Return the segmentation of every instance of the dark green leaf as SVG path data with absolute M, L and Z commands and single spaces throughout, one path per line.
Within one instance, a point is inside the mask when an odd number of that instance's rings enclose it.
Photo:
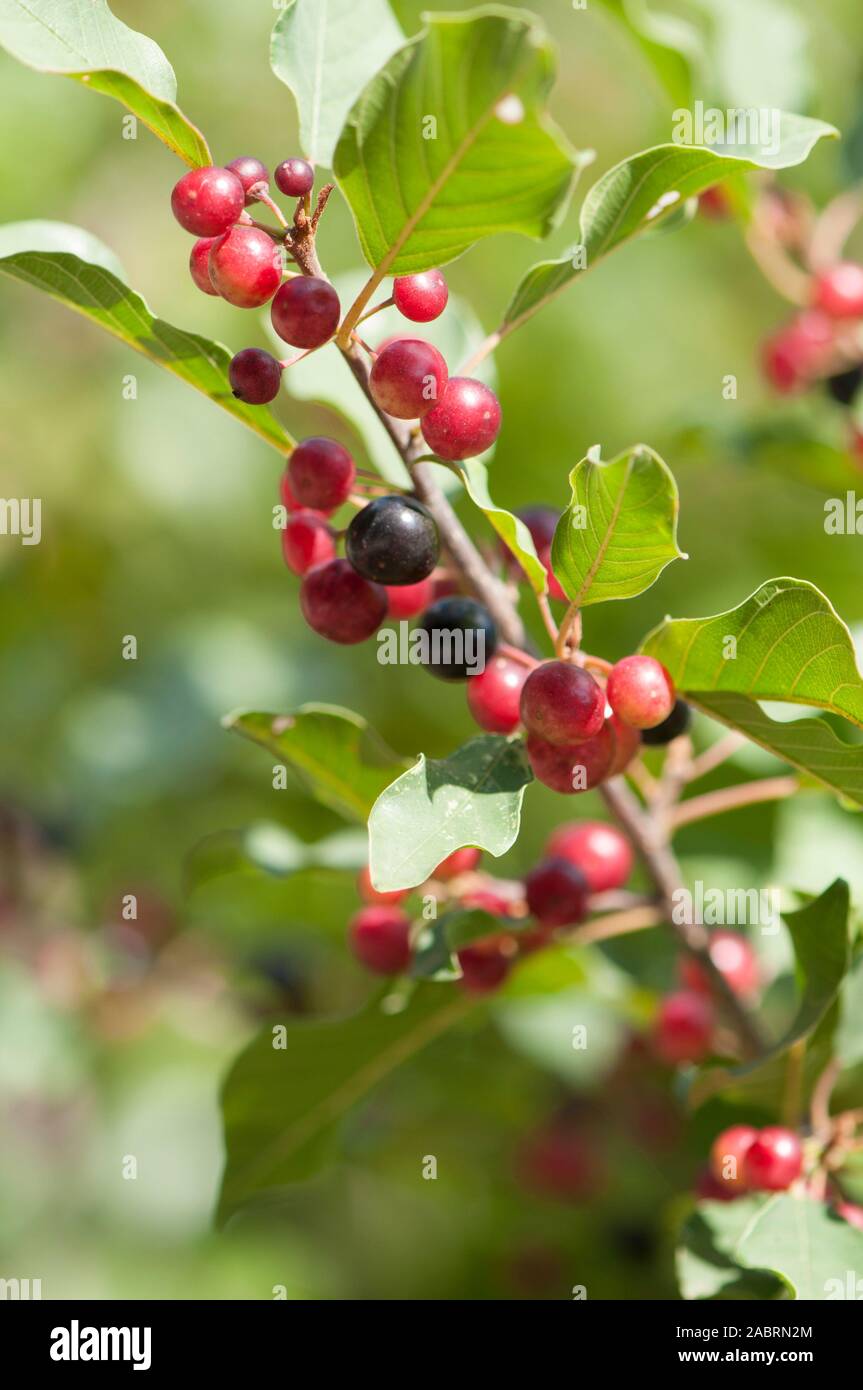
M 285 827 L 273 822 L 259 822 L 242 830 L 218 832 L 199 843 L 188 857 L 185 876 L 187 888 L 191 891 L 199 886 L 225 874 L 252 870 L 284 878 L 310 868 L 356 872 L 367 863 L 367 837 L 362 831 L 345 830 L 311 843 L 304 842 Z
M 462 974 L 453 958 L 455 952 L 476 941 L 500 932 L 504 926 L 501 920 L 481 910 L 456 908 L 446 912 L 436 919 L 423 924 L 423 929 L 417 941 L 410 972 L 414 978 L 456 980 Z M 506 923 L 505 930 L 510 931 L 514 924 Z

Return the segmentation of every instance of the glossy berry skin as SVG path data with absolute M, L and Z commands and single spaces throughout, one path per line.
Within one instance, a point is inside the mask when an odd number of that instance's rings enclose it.
M 407 319 L 414 322 L 429 322 L 438 318 L 447 305 L 449 294 L 447 283 L 440 270 L 434 269 L 419 274 L 397 277 L 393 284 L 393 298 L 398 311 Z
M 723 1183 L 718 1181 L 707 1166 L 699 1174 L 694 1185 L 694 1193 L 698 1200 L 708 1200 L 726 1202 L 735 1200 L 740 1193 L 731 1190 Z
M 334 559 L 309 571 L 304 578 L 300 592 L 300 607 L 306 621 L 315 632 L 333 642 L 349 645 L 363 641 L 373 635 L 386 614 L 386 593 L 382 586 L 371 583 L 358 575 L 346 559 Z
M 675 703 L 675 690 L 670 675 L 662 665 L 650 656 L 634 655 L 622 659 L 613 668 L 608 678 L 606 694 L 608 701 L 616 715 L 625 723 L 639 730 L 649 729 L 660 724 L 670 715 Z
M 269 175 L 267 168 L 261 161 L 251 156 L 242 156 L 229 161 L 226 167 L 233 172 L 240 181 L 244 189 L 246 206 L 253 204 L 258 199 L 250 194 L 253 187 L 260 184 L 268 185 Z
M 521 697 L 521 717 L 528 731 L 551 743 L 571 745 L 593 737 L 602 730 L 605 720 L 605 696 L 600 686 L 586 670 L 563 661 L 547 661 L 533 669 L 524 684 Z
M 691 710 L 686 702 L 678 698 L 670 714 L 658 725 L 642 731 L 642 741 L 648 746 L 664 746 L 688 731 L 691 723 Z
M 355 569 L 365 577 L 388 586 L 411 585 L 428 578 L 437 563 L 440 548 L 437 528 L 429 510 L 415 498 L 394 495 L 375 498 L 355 514 L 348 527 L 345 542 L 345 554 Z
M 494 655 L 498 639 L 497 628 L 488 610 L 476 600 L 466 597 L 454 596 L 437 600 L 423 614 L 418 625 L 428 636 L 426 659 L 422 663 L 425 669 L 439 678 L 450 681 L 463 680 L 481 673 Z
M 301 197 L 310 192 L 314 184 L 315 175 L 313 166 L 307 161 L 301 158 L 295 157 L 282 162 L 275 168 L 274 177 L 277 186 L 281 193 L 288 197 Z
M 503 984 L 509 974 L 517 954 L 517 944 L 512 936 L 500 935 L 481 939 L 457 952 L 457 959 L 462 971 L 461 985 L 467 992 L 480 995 L 493 992 Z
M 440 400 L 448 381 L 448 370 L 443 356 L 433 345 L 421 339 L 401 338 L 389 343 L 377 353 L 371 372 L 369 384 L 376 405 L 387 414 L 399 419 L 417 419 L 423 417 Z
M 507 734 L 513 732 L 520 724 L 520 698 L 523 685 L 528 675 L 528 670 L 523 664 L 508 657 L 496 655 L 487 663 L 484 671 L 470 680 L 467 685 L 467 701 L 470 712 L 478 726 L 487 732 Z
M 713 1012 L 709 1003 L 702 995 L 687 991 L 680 991 L 667 996 L 662 1002 L 654 1030 L 654 1046 L 658 1056 L 670 1065 L 700 1061 L 710 1052 L 713 1029 Z
M 281 256 L 271 237 L 256 228 L 240 225 L 232 228 L 214 241 L 209 254 L 209 271 L 212 282 L 219 294 L 230 303 L 241 308 L 259 308 L 273 297 L 282 280 L 282 267 Z
M 587 913 L 588 907 L 589 886 L 585 874 L 565 858 L 557 857 L 544 860 L 531 871 L 525 880 L 525 892 L 529 912 L 545 927 L 561 927 L 575 924 L 583 920 Z
M 813 289 L 813 305 L 833 318 L 850 319 L 863 317 L 863 266 L 854 262 L 846 261 L 837 263 L 816 276 Z
M 292 492 L 299 506 L 329 513 L 342 505 L 350 493 L 355 479 L 355 463 L 350 453 L 334 439 L 314 436 L 302 441 L 294 450 L 289 459 L 287 477 Z
M 613 749 L 612 759 L 608 774 L 609 777 L 616 776 L 624 771 L 638 754 L 642 746 L 643 733 L 628 726 L 613 713 L 606 721 L 606 727 L 611 737 Z
M 765 377 L 773 388 L 781 394 L 789 394 L 804 388 L 827 367 L 834 339 L 834 326 L 830 317 L 818 310 L 809 310 L 798 314 L 792 322 L 778 330 L 766 340 L 762 348 L 762 366 Z
M 209 270 L 209 251 L 218 238 L 200 238 L 194 244 L 190 253 L 189 263 L 190 273 L 195 284 L 204 293 L 213 296 L 218 296 L 219 292 L 211 281 Z
M 487 887 L 483 887 L 460 894 L 460 900 L 461 906 L 467 909 L 472 909 L 484 912 L 494 916 L 505 917 L 511 917 L 514 900 L 498 891 L 493 886 L 495 881 L 490 879 Z
M 326 520 L 313 511 L 300 511 L 293 513 L 282 532 L 282 550 L 285 563 L 296 575 L 305 575 L 310 569 L 334 559 L 336 551 L 335 542 Z
M 760 1191 L 779 1191 L 787 1189 L 800 1175 L 802 1168 L 802 1150 L 799 1138 L 791 1130 L 778 1126 L 770 1126 L 761 1130 L 746 1152 L 744 1160 L 744 1178 L 749 1189 Z
M 171 201 L 174 216 L 183 228 L 198 237 L 218 237 L 236 222 L 244 206 L 245 192 L 240 179 L 229 169 L 209 166 L 190 170 L 180 179 L 173 189 Z
M 290 513 L 303 509 L 296 497 L 291 486 L 287 467 L 280 479 L 279 486 L 279 490 L 280 500 L 286 511 Z
M 330 339 L 338 326 L 341 311 L 339 298 L 334 288 L 326 281 L 318 277 L 296 276 L 282 283 L 276 293 L 271 305 L 271 318 L 274 330 L 283 340 L 296 347 L 304 349 L 317 348 Z
M 361 964 L 374 973 L 389 976 L 400 974 L 407 968 L 411 959 L 410 932 L 411 923 L 408 917 L 397 907 L 381 905 L 363 907 L 352 919 L 349 925 L 349 941 L 353 954 Z
M 423 611 L 433 601 L 435 589 L 434 582 L 430 577 L 416 583 L 387 587 L 388 617 L 398 621 L 408 619 Z
M 357 879 L 357 886 L 358 892 L 364 903 L 371 905 L 393 905 L 403 900 L 408 894 L 408 890 L 399 890 L 387 892 L 380 892 L 372 886 L 369 866 L 365 866 L 359 872 Z
M 422 434 L 432 453 L 446 461 L 458 461 L 481 454 L 494 443 L 500 431 L 502 418 L 500 405 L 495 393 L 482 383 L 472 378 L 450 378 L 440 402 L 422 419 Z
M 751 999 L 758 994 L 761 984 L 758 960 L 747 938 L 740 933 L 724 929 L 717 929 L 712 932 L 709 939 L 708 950 L 713 965 L 719 970 L 734 993 L 744 999 Z M 711 985 L 708 977 L 697 960 L 687 957 L 680 960 L 679 971 L 682 984 L 688 989 L 706 995 L 711 995 Z
M 616 746 L 607 720 L 600 733 L 593 738 L 569 746 L 550 743 L 534 734 L 529 734 L 525 744 L 529 762 L 537 780 L 556 792 L 567 795 L 576 794 L 593 788 L 609 777 Z
M 474 871 L 481 860 L 481 850 L 473 846 L 465 846 L 453 852 L 442 861 L 435 870 L 432 877 L 442 881 L 447 881 L 461 874 Z
M 744 1163 L 746 1154 L 757 1137 L 757 1131 L 753 1127 L 746 1125 L 734 1125 L 721 1132 L 713 1142 L 710 1152 L 710 1173 L 721 1189 L 736 1195 L 747 1190 L 747 1183 L 744 1176 Z
M 576 867 L 584 875 L 591 893 L 601 893 L 622 887 L 630 876 L 634 860 L 632 848 L 623 833 L 610 823 L 598 821 L 582 821 L 563 825 L 555 829 L 548 842 L 546 852 L 549 857 L 562 858 Z
M 273 400 L 279 392 L 282 372 L 281 364 L 269 353 L 262 349 L 248 348 L 242 350 L 233 357 L 229 369 L 229 379 L 234 396 L 248 404 L 264 404 Z

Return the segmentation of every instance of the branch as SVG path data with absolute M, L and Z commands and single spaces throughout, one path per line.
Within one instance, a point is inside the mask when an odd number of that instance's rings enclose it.
M 744 806 L 774 800 L 778 800 L 794 794 L 799 788 L 799 780 L 794 776 L 780 776 L 723 788 L 695 797 L 676 807 L 670 814 L 670 823 L 673 829 Z

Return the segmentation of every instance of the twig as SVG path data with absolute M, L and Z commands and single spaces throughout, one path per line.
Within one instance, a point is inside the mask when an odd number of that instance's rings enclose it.
M 704 777 L 731 757 L 746 741 L 744 736 L 736 732 L 731 732 L 718 740 L 691 761 L 687 781 L 693 781 Z
M 395 300 L 391 297 L 368 309 L 357 321 L 356 327 L 365 322 L 383 310 L 393 305 Z
M 536 595 L 537 603 L 544 625 L 552 643 L 555 647 L 558 639 L 558 628 L 550 608 L 548 596 L 544 594 Z
M 828 204 L 816 220 L 809 241 L 807 260 L 810 269 L 814 272 L 821 270 L 839 260 L 846 241 L 863 215 L 863 191 L 859 187 L 842 192 Z
M 799 788 L 799 780 L 793 776 L 781 776 L 723 788 L 692 798 L 676 807 L 670 814 L 670 823 L 673 829 L 744 806 L 774 800 L 778 800 L 794 794 Z
M 569 944 L 582 945 L 592 944 L 622 935 L 657 926 L 662 920 L 662 912 L 654 905 L 645 905 L 601 916 L 573 930 L 567 937 Z

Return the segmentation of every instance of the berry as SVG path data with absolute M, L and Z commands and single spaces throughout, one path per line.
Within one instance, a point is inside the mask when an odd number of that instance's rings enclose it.
M 391 342 L 377 353 L 371 372 L 369 384 L 376 405 L 387 414 L 400 419 L 417 419 L 427 414 L 439 401 L 448 381 L 448 372 L 445 360 L 439 351 L 429 343 L 419 339 L 402 338 Z
M 863 265 L 847 261 L 838 263 L 816 275 L 813 292 L 813 306 L 836 319 L 859 318 L 863 316 Z
M 585 669 L 560 661 L 548 661 L 534 668 L 525 682 L 521 697 L 521 717 L 528 731 L 551 743 L 571 745 L 596 736 L 604 726 L 605 695 L 599 685 Z
M 512 936 L 502 934 L 481 939 L 457 952 L 457 959 L 462 971 L 461 985 L 470 993 L 481 994 L 489 993 L 500 987 L 509 974 L 517 952 L 517 944 Z
M 423 419 L 422 428 L 423 436 L 431 451 L 445 461 L 458 461 L 481 454 L 493 444 L 499 434 L 502 416 L 499 401 L 492 390 L 473 378 L 450 378 L 442 397 Z
M 350 493 L 355 477 L 355 465 L 351 454 L 337 441 L 324 437 L 311 437 L 298 444 L 289 458 L 287 474 L 292 492 L 300 506 L 331 513 L 344 502 Z
M 675 689 L 669 673 L 659 662 L 650 656 L 634 655 L 622 659 L 613 667 L 607 682 L 607 698 L 614 712 L 625 723 L 639 730 L 652 728 L 660 724 L 670 715 L 675 703 Z
M 465 846 L 453 852 L 440 863 L 435 870 L 432 877 L 439 880 L 447 881 L 461 874 L 473 871 L 477 866 L 481 858 L 481 849 L 471 846 Z
M 240 181 L 244 189 L 246 206 L 256 202 L 257 198 L 251 194 L 251 190 L 258 184 L 268 185 L 269 175 L 266 166 L 259 160 L 251 156 L 240 156 L 229 162 L 225 167 L 232 171 Z
M 602 1186 L 603 1172 L 599 1158 L 592 1146 L 571 1124 L 556 1123 L 537 1131 L 524 1142 L 519 1155 L 518 1168 L 520 1177 L 525 1186 L 538 1195 L 556 1200 L 569 1201 L 582 1201 L 593 1197 Z
M 289 513 L 303 509 L 294 494 L 290 482 L 288 470 L 286 469 L 280 478 L 279 489 L 281 503 Z
M 410 931 L 411 924 L 409 919 L 399 908 L 383 905 L 365 907 L 354 916 L 349 925 L 349 940 L 352 951 L 359 962 L 374 973 L 391 976 L 402 973 L 408 966 L 411 958 Z
M 209 252 L 217 238 L 200 238 L 193 244 L 189 260 L 190 273 L 195 284 L 201 291 L 212 296 L 218 296 L 219 292 L 214 285 L 210 277 L 209 268 Z
M 615 826 L 599 821 L 582 821 L 563 825 L 557 828 L 549 839 L 546 852 L 549 857 L 564 859 L 582 871 L 591 893 L 600 893 L 623 887 L 633 868 L 633 853 L 628 840 Z
M 566 595 L 553 572 L 551 565 L 551 546 L 560 515 L 553 509 L 541 506 L 522 509 L 517 514 L 527 527 L 533 541 L 539 559 L 546 571 L 550 596 L 555 599 L 565 601 Z
M 613 754 L 608 776 L 615 776 L 623 772 L 638 754 L 642 743 L 643 735 L 619 719 L 614 713 L 605 722 L 612 741 Z
M 691 723 L 691 711 L 686 702 L 678 698 L 669 716 L 657 725 L 642 731 L 642 741 L 649 746 L 661 746 L 686 733 Z
M 313 166 L 307 161 L 301 158 L 296 157 L 287 160 L 279 164 L 274 171 L 274 178 L 277 186 L 281 193 L 289 197 L 301 197 L 310 192 L 314 184 L 315 175 Z
M 461 907 L 482 911 L 493 916 L 510 917 L 514 900 L 492 887 L 486 887 L 463 893 L 460 897 Z M 489 879 L 488 883 L 493 884 L 496 880 Z
M 744 1158 L 744 1180 L 749 1188 L 760 1191 L 778 1191 L 787 1189 L 802 1171 L 802 1149 L 798 1136 L 788 1129 L 776 1125 L 762 1129 L 749 1147 Z
M 391 905 L 402 901 L 408 894 L 408 890 L 396 890 L 388 892 L 380 892 L 373 887 L 369 867 L 365 866 L 359 872 L 357 879 L 357 888 L 360 896 L 367 905 Z
M 525 891 L 528 908 L 533 916 L 545 927 L 559 927 L 573 925 L 583 920 L 587 913 L 589 889 L 588 880 L 583 872 L 565 858 L 547 858 L 529 873 L 525 881 Z
M 416 583 L 387 587 L 388 609 L 388 616 L 395 620 L 407 619 L 416 616 L 432 602 L 435 590 L 434 581 L 429 577 Z
M 368 582 L 344 559 L 335 559 L 311 569 L 303 580 L 300 593 L 301 611 L 309 626 L 321 636 L 341 644 L 354 644 L 365 640 L 375 632 L 386 614 L 386 593 L 382 586 Z
M 726 190 L 720 185 L 714 185 L 702 192 L 698 200 L 698 211 L 711 220 L 724 220 L 731 215 L 731 207 Z
M 260 307 L 271 299 L 280 285 L 282 277 L 282 265 L 281 254 L 270 236 L 256 228 L 240 225 L 230 229 L 215 241 L 210 250 L 209 261 L 210 276 L 216 289 L 229 303 L 242 308 Z
M 479 727 L 491 733 L 512 733 L 520 724 L 520 701 L 521 691 L 529 671 L 522 663 L 505 656 L 495 656 L 486 666 L 484 671 L 470 680 L 467 686 L 467 701 L 470 712 Z
M 333 286 L 321 278 L 297 275 L 284 282 L 276 293 L 271 305 L 271 317 L 274 330 L 285 341 L 294 346 L 305 349 L 317 348 L 330 339 L 337 328 L 341 312 L 339 298 Z
M 233 395 L 244 402 L 252 404 L 265 404 L 275 399 L 280 387 L 282 366 L 271 354 L 262 349 L 248 348 L 240 351 L 232 359 L 229 369 L 229 379 Z
M 415 498 L 394 495 L 375 498 L 355 514 L 347 530 L 345 545 L 346 556 L 357 571 L 365 577 L 387 585 L 414 584 L 429 577 L 436 564 L 439 554 L 439 539 L 436 526 L 429 510 Z
M 282 532 L 282 550 L 285 563 L 295 574 L 304 575 L 311 569 L 335 558 L 335 542 L 326 520 L 313 511 L 297 511 L 291 516 Z
M 839 1216 L 850 1224 L 863 1231 L 863 1207 L 856 1204 L 844 1201 L 840 1201 L 836 1205 L 834 1209 Z
M 711 961 L 724 977 L 730 988 L 742 998 L 751 998 L 758 993 L 760 986 L 760 973 L 757 958 L 748 940 L 741 934 L 730 930 L 720 929 L 711 933 L 708 948 Z M 706 995 L 711 993 L 710 981 L 702 966 L 694 958 L 688 957 L 681 960 L 679 970 L 681 981 L 687 989 Z
M 667 996 L 661 1004 L 654 1031 L 654 1044 L 656 1052 L 662 1060 L 672 1065 L 687 1062 L 696 1062 L 704 1058 L 710 1050 L 713 1028 L 713 1012 L 709 1003 L 702 995 L 686 991 L 681 991 Z
M 447 282 L 439 270 L 433 269 L 422 273 L 395 278 L 393 286 L 393 299 L 398 310 L 406 318 L 414 322 L 428 322 L 438 318 L 446 307 L 449 295 Z
M 245 194 L 243 186 L 236 174 L 225 168 L 209 166 L 190 170 L 178 181 L 173 190 L 171 200 L 173 214 L 183 228 L 198 237 L 218 237 L 236 222 L 244 206 Z
M 420 649 L 421 664 L 432 674 L 444 680 L 462 680 L 481 673 L 494 654 L 498 640 L 496 626 L 488 610 L 478 601 L 467 597 L 455 596 L 435 601 L 422 615 L 417 629 L 427 633 L 427 642 Z
M 550 743 L 534 734 L 529 734 L 526 743 L 527 756 L 536 779 L 561 794 L 573 794 L 588 790 L 598 785 L 609 775 L 615 750 L 614 740 L 608 720 L 600 733 L 575 745 L 567 746 Z
M 713 1142 L 710 1152 L 710 1173 L 721 1189 L 727 1192 L 737 1194 L 745 1191 L 748 1187 L 744 1177 L 744 1162 L 746 1154 L 757 1136 L 757 1132 L 753 1127 L 745 1125 L 735 1125 L 721 1132 Z
M 833 343 L 834 331 L 830 318 L 815 309 L 797 315 L 795 319 L 767 339 L 762 349 L 762 364 L 765 376 L 776 391 L 787 394 L 800 389 L 825 369 Z
M 850 405 L 854 399 L 863 381 L 863 366 L 855 364 L 855 366 L 826 378 L 825 384 L 829 395 L 838 403 L 844 405 Z
M 699 1174 L 694 1185 L 695 1196 L 700 1200 L 710 1200 L 727 1202 L 735 1200 L 739 1193 L 731 1190 L 726 1185 L 715 1178 L 709 1168 L 705 1167 Z

